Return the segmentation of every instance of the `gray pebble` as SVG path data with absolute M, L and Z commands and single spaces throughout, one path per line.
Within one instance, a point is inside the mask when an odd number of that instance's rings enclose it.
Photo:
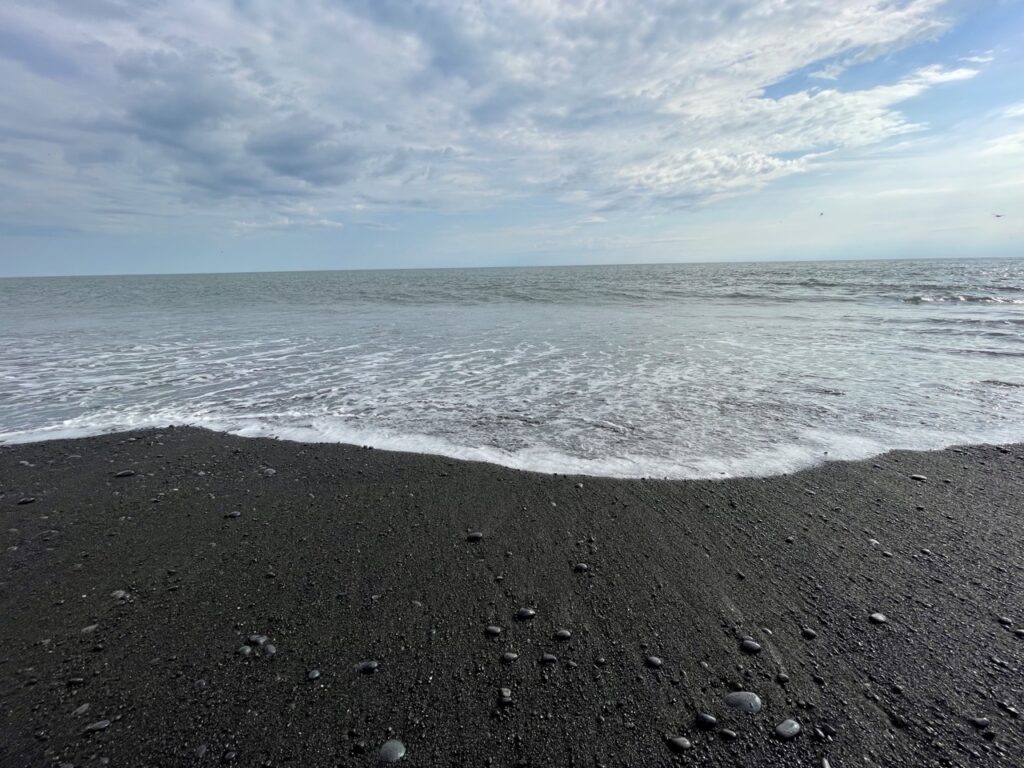
M 128 469 L 116 472 L 114 476 L 117 478 L 125 478 L 133 476 L 137 473 L 133 470 Z
M 243 645 L 237 649 L 237 653 L 246 659 L 252 655 L 253 651 L 252 647 L 248 645 Z
M 479 531 L 475 531 L 468 534 L 466 538 L 467 542 L 475 543 L 481 541 L 483 537 L 483 533 Z
M 588 564 L 580 562 L 582 563 L 577 563 L 574 567 L 574 571 L 578 573 L 584 573 L 590 571 L 590 567 Z
M 983 717 L 973 717 L 969 718 L 969 722 L 975 727 L 979 729 L 984 729 L 989 727 L 990 723 L 989 718 Z
M 701 712 L 696 715 L 695 721 L 698 728 L 705 730 L 709 730 L 714 729 L 717 725 L 717 718 L 708 713 Z
M 562 641 L 568 641 L 571 637 L 571 632 L 566 629 L 560 629 L 554 635 L 555 639 Z
M 250 635 L 247 641 L 249 645 L 262 647 L 262 646 L 266 645 L 269 639 L 266 635 L 252 634 L 254 635 Z
M 910 479 L 919 482 L 927 482 L 927 477 L 923 475 L 917 474 L 910 475 Z
M 78 707 L 71 713 L 75 716 L 80 716 L 84 714 L 89 710 L 91 705 L 88 703 L 84 703 Z
M 124 600 L 128 598 L 128 593 L 124 590 L 115 590 L 111 593 L 111 597 L 117 600 Z
M 758 695 L 754 693 L 746 691 L 735 691 L 726 695 L 724 701 L 729 707 L 751 714 L 755 714 L 760 711 L 762 707 L 762 703 Z
M 509 651 L 502 654 L 501 658 L 504 663 L 513 663 L 519 658 L 519 654 L 514 652 Z
M 729 741 L 735 740 L 738 736 L 737 732 L 731 729 L 721 729 L 719 732 L 720 737 L 724 740 Z
M 96 732 L 105 730 L 110 727 L 112 721 L 104 719 L 92 723 L 86 726 L 84 730 L 87 732 Z
M 396 762 L 404 757 L 406 753 L 406 749 L 404 745 L 400 740 L 392 739 L 385 742 L 381 747 L 379 753 L 379 758 L 381 762 L 388 763 L 392 763 Z
M 740 648 L 743 652 L 751 655 L 759 653 L 761 650 L 761 645 L 751 639 L 745 639 L 740 643 Z
M 379 662 L 375 660 L 367 660 L 359 663 L 355 666 L 356 671 L 365 674 L 373 674 L 379 669 Z
M 536 617 L 536 612 L 533 608 L 523 607 L 518 610 L 515 615 L 515 618 L 520 621 L 526 621 L 531 620 Z
M 494 625 L 490 625 L 485 628 L 485 632 L 488 636 L 495 637 L 499 636 L 502 631 L 501 627 Z
M 887 617 L 883 614 L 879 612 L 874 612 L 869 617 L 870 622 L 876 624 L 883 624 L 887 622 Z
M 26 505 L 31 504 L 36 502 L 36 497 L 23 497 L 16 503 L 19 505 Z
M 682 736 L 675 736 L 671 737 L 667 737 L 666 742 L 671 752 L 680 753 L 689 750 L 692 746 L 690 740 Z
M 801 727 L 798 722 L 792 719 L 787 719 L 777 725 L 775 729 L 775 733 L 778 738 L 782 740 L 789 740 L 794 738 L 801 732 Z
M 540 663 L 545 665 L 549 665 L 557 662 L 557 658 L 555 655 L 548 653 L 544 653 L 540 658 Z
M 815 639 L 817 636 L 817 632 L 813 629 L 809 627 L 805 627 L 801 629 L 801 634 L 803 638 L 811 640 Z
M 321 671 L 317 669 L 313 669 L 308 672 L 307 677 L 308 680 L 311 681 L 317 680 L 321 675 Z
M 659 657 L 653 655 L 646 657 L 645 662 L 646 666 L 653 669 L 657 669 L 661 668 L 663 664 L 663 660 Z
M 268 658 L 272 657 L 276 654 L 277 650 L 273 644 L 267 643 L 260 648 L 261 653 Z
M 789 682 L 790 678 L 788 674 L 779 672 L 776 676 L 776 681 L 780 684 L 785 684 Z
M 241 516 L 241 511 L 233 510 L 228 512 L 223 516 L 226 518 L 237 518 Z

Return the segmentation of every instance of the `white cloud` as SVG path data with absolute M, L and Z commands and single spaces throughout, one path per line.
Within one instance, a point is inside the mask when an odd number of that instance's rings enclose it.
M 977 68 L 929 66 L 861 90 L 807 88 L 773 100 L 764 89 L 819 63 L 818 78 L 838 77 L 844 69 L 932 37 L 948 27 L 944 0 L 793 0 L 789 2 L 634 0 L 523 0 L 462 6 L 448 0 L 184 0 L 174 3 L 121 0 L 16 0 L 0 9 L 0 75 L 7 85 L 0 95 L 0 174 L 0 217 L 60 218 L 85 229 L 105 226 L 97 206 L 121 210 L 116 226 L 124 226 L 131 212 L 221 217 L 241 231 L 287 226 L 330 226 L 335 215 L 381 207 L 466 209 L 543 194 L 596 212 L 624 206 L 673 207 L 753 190 L 786 176 L 812 170 L 826 153 L 875 144 L 922 128 L 900 113 L 900 104 L 935 87 L 975 76 Z M 291 213 L 299 203 L 310 208 L 302 217 Z

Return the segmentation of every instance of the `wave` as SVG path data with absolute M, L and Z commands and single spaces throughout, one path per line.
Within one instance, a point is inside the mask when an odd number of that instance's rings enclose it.
M 911 304 L 950 303 L 997 304 L 1024 305 L 1024 298 L 1009 298 L 997 296 L 985 295 L 955 294 L 924 294 L 905 297 L 901 301 Z

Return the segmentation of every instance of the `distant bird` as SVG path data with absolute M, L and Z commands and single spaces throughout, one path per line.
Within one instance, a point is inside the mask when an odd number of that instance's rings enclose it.
M 825 213 L 821 212 L 820 211 L 819 216 L 823 216 L 824 214 Z
M 1004 214 L 1000 214 L 992 213 L 993 217 L 998 218 L 1003 218 L 1004 216 Z

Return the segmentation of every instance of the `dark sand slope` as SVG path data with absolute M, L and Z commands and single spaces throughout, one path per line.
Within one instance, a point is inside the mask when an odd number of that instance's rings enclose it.
M 487 465 L 337 446 L 241 439 L 191 428 L 0 448 L 0 479 L 3 551 L 0 561 L 0 765 L 116 766 L 236 765 L 355 766 L 376 764 L 381 744 L 396 737 L 409 749 L 402 764 L 425 766 L 823 766 L 1024 765 L 1024 636 L 1024 448 L 975 447 L 932 453 L 896 453 L 863 463 L 837 463 L 791 476 L 718 482 L 626 481 L 534 475 Z M 757 692 L 764 706 L 756 715 L 730 709 L 723 698 L 735 688 Z M 237 653 L 251 633 L 265 633 L 277 650 L 272 658 Z M 773 732 L 788 717 L 803 726 L 796 738 L 783 742 Z M 694 720 L 699 711 L 717 716 L 717 727 L 702 732 Z M 664 737 L 686 736 L 692 747 L 675 755 Z M 522 606 L 536 607 L 536 619 L 517 623 L 512 616 Z M 739 647 L 746 634 L 762 646 L 753 656 Z M 379 660 L 376 674 L 359 673 L 355 664 Z M 659 670 L 644 664 L 648 655 L 664 660 Z M 490 623 L 503 628 L 496 639 L 484 633 Z M 889 617 L 883 625 L 868 621 L 874 611 Z M 511 689 L 511 703 L 500 704 L 502 687 Z

